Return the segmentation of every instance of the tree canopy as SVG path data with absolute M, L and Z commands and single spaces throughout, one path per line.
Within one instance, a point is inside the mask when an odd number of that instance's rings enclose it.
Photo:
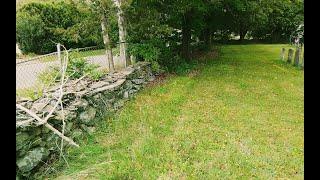
M 215 41 L 227 41 L 232 36 L 240 36 L 239 40 L 252 39 L 256 41 L 281 42 L 289 42 L 297 29 L 304 21 L 304 1 L 300 0 L 121 0 L 121 10 L 123 10 L 124 23 L 126 32 L 126 43 L 128 43 L 129 53 L 145 60 L 156 61 L 160 64 L 170 67 L 176 62 L 187 62 L 191 59 L 194 48 L 202 46 L 208 46 Z M 17 12 L 17 41 L 24 52 L 49 52 L 51 46 L 48 40 L 59 41 L 68 47 L 83 46 L 98 44 L 102 44 L 100 21 L 97 14 L 78 1 L 72 0 L 66 2 L 41 4 L 33 3 L 24 5 Z M 119 42 L 116 9 L 108 13 L 111 40 L 115 44 Z M 102 0 L 106 3 L 112 4 L 113 0 Z

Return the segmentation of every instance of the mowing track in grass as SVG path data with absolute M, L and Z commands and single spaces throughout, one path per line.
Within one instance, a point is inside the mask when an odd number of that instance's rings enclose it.
M 70 167 L 60 169 L 56 179 L 169 179 L 217 179 L 251 178 L 268 179 L 279 178 L 304 179 L 304 78 L 303 71 L 284 63 L 280 62 L 279 58 L 282 45 L 229 45 L 221 47 L 220 57 L 213 59 L 208 59 L 206 64 L 198 74 L 191 76 L 170 76 L 163 84 L 148 87 L 138 94 L 135 99 L 128 102 L 118 115 L 105 119 L 104 125 L 79 148 L 69 152 L 68 159 Z

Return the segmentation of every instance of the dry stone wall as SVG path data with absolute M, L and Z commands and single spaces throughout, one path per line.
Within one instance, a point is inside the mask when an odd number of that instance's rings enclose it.
M 155 78 L 152 72 L 150 64 L 146 62 L 141 62 L 128 67 L 122 71 L 107 75 L 97 82 L 85 78 L 77 81 L 71 81 L 67 83 L 64 89 L 65 94 L 63 97 L 63 110 L 59 106 L 48 121 L 52 126 L 61 132 L 62 128 L 62 118 L 64 117 L 66 123 L 65 130 L 65 135 L 71 138 L 76 142 L 82 137 L 95 131 L 95 126 L 99 120 L 104 117 L 109 113 L 113 113 L 123 106 L 126 101 L 141 89 L 144 85 Z M 32 123 L 16 125 L 16 169 L 18 176 L 23 177 L 29 176 L 46 168 L 44 162 L 48 162 L 53 159 L 59 156 L 59 147 L 61 138 L 42 125 L 38 126 Z M 54 87 L 49 90 L 40 98 L 34 101 L 19 99 L 17 103 L 37 114 L 38 116 L 43 117 L 47 115 L 56 103 L 59 95 L 59 87 Z M 16 111 L 16 121 L 17 123 L 31 119 L 23 111 L 17 108 Z M 70 146 L 65 142 L 65 148 Z

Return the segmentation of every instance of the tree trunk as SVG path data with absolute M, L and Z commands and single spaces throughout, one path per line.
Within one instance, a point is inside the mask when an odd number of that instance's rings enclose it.
M 114 72 L 114 66 L 112 50 L 111 43 L 109 36 L 108 27 L 108 23 L 106 18 L 105 15 L 102 15 L 101 28 L 102 28 L 103 40 L 105 45 L 106 57 L 107 64 L 109 72 Z
M 188 13 L 187 11 L 183 17 L 182 24 L 182 57 L 188 61 L 190 60 L 190 48 L 191 32 L 191 28 L 190 24 L 191 18 L 191 13 L 189 10 Z
M 243 41 L 245 36 L 247 33 L 247 31 L 245 30 L 241 30 L 240 33 L 240 41 Z
M 204 40 L 206 46 L 209 47 L 211 44 L 211 32 L 210 28 L 207 27 L 205 30 L 205 35 L 204 33 L 205 40 L 204 38 L 205 42 Z
M 126 38 L 127 34 L 125 24 L 125 20 L 122 9 L 121 8 L 121 0 L 114 0 L 114 2 L 118 10 L 117 12 L 118 20 L 119 35 L 120 47 L 120 60 L 125 64 L 125 68 L 126 67 L 132 64 L 131 63 L 130 59 L 128 55 L 127 49 Z
M 240 35 L 240 41 L 243 41 L 246 34 L 247 34 L 247 30 L 245 26 L 241 21 L 240 23 L 239 33 Z

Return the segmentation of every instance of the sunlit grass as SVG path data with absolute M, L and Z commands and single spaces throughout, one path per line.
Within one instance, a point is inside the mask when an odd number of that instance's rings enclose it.
M 68 154 L 68 160 L 70 167 L 60 170 L 57 179 L 237 179 L 304 179 L 304 75 L 302 70 L 280 61 L 280 52 L 283 45 L 229 45 L 221 47 L 221 55 L 216 59 L 208 59 L 207 63 L 196 76 L 171 76 L 164 84 L 145 88 L 135 99 L 128 102 L 118 115 L 106 118 L 96 134 L 83 143 L 79 149 L 72 149 Z

